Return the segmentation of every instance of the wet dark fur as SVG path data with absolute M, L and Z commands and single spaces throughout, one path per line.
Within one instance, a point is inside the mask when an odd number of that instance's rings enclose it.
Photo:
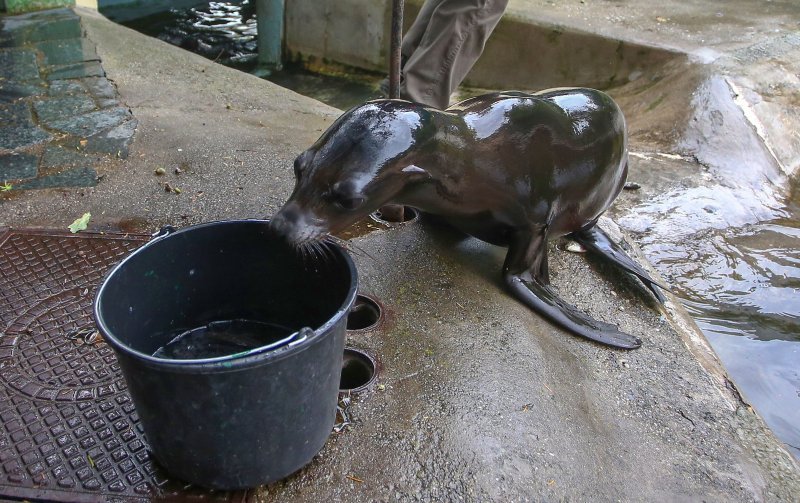
M 457 104 L 443 111 L 399 100 L 376 100 L 353 108 L 337 120 L 313 146 L 295 160 L 296 188 L 272 222 L 274 229 L 299 246 L 309 246 L 327 234 L 341 230 L 388 203 L 408 205 L 438 215 L 470 235 L 509 248 L 502 274 L 510 290 L 532 309 L 575 334 L 615 347 L 636 348 L 642 341 L 608 324 L 595 320 L 558 298 L 549 286 L 546 240 L 566 235 L 638 277 L 662 300 L 653 280 L 595 224 L 621 191 L 627 175 L 627 141 L 624 117 L 616 104 L 604 92 L 588 89 L 560 89 L 531 94 L 513 92 L 486 94 Z

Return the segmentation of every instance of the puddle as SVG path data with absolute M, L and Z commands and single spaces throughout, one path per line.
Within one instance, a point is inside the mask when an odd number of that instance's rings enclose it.
M 728 182 L 717 186 L 685 187 L 638 205 L 619 221 L 623 228 L 632 233 L 650 261 L 670 282 L 712 344 L 740 389 L 794 455 L 800 458 L 800 296 L 800 203 L 797 193 L 779 220 L 774 199 L 768 201 L 759 195 L 765 185 L 761 179 L 753 181 L 746 173 L 727 173 Z M 134 29 L 179 45 L 194 44 L 190 39 L 196 38 L 212 48 L 202 47 L 195 52 L 247 71 L 248 56 L 237 53 L 254 47 L 249 26 L 236 29 L 232 26 L 223 27 L 232 41 L 230 50 L 213 46 L 220 41 L 217 33 L 207 39 L 206 28 L 197 32 L 186 31 L 188 16 L 180 17 L 177 11 L 125 23 Z M 317 75 L 298 67 L 291 67 L 270 77 L 273 82 L 341 109 L 345 109 L 375 97 L 374 87 L 381 76 L 369 75 L 351 79 Z M 206 12 L 199 17 L 206 19 L 218 18 L 220 24 L 228 23 L 234 9 L 224 2 L 212 2 L 196 9 Z M 338 236 L 347 239 L 392 225 L 370 217 Z M 166 27 L 177 19 L 185 33 Z M 700 179 L 706 175 L 696 172 L 690 176 Z M 654 109 L 660 102 L 660 98 L 650 106 Z
M 386 223 L 370 218 L 364 218 L 340 232 L 335 234 L 336 237 L 347 240 L 366 235 L 377 230 L 386 229 L 391 226 Z
M 127 233 L 137 233 L 141 234 L 148 233 L 153 224 L 144 218 L 138 217 L 132 217 L 130 218 L 126 218 L 119 221 L 116 226 L 120 232 Z

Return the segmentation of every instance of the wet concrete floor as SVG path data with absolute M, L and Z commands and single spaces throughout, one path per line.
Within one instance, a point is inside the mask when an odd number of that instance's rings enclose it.
M 785 109 L 776 116 L 785 116 L 787 104 L 774 96 L 797 88 L 789 75 L 768 74 L 772 90 L 764 99 L 753 97 L 752 53 L 765 53 L 773 66 L 785 65 L 790 58 L 792 5 L 772 3 L 757 18 L 747 15 L 748 2 L 718 6 L 711 17 L 705 14 L 695 23 L 682 5 L 660 4 L 650 27 L 637 24 L 651 7 L 647 2 L 633 2 L 624 10 L 619 3 L 567 5 L 553 6 L 552 2 L 512 1 L 508 15 L 525 18 L 535 8 L 546 39 L 561 46 L 614 45 L 615 40 L 585 33 L 576 37 L 565 26 L 624 37 L 628 49 L 617 54 L 627 61 L 628 73 L 620 66 L 595 72 L 603 82 L 614 82 L 610 91 L 624 107 L 631 132 L 631 177 L 644 187 L 624 194 L 611 212 L 633 234 L 650 261 L 665 275 L 697 320 L 749 402 L 762 414 L 791 452 L 800 456 L 800 374 L 800 345 L 797 340 L 800 296 L 795 295 L 800 274 L 796 229 L 800 221 L 796 202 L 785 190 L 786 179 L 772 157 L 788 135 L 768 138 L 774 144 L 764 151 L 761 138 L 754 134 L 732 94 L 748 94 L 749 101 Z M 128 22 L 128 26 L 179 46 L 200 45 L 196 52 L 246 71 L 254 49 L 248 23 L 238 23 L 236 5 L 217 2 Z M 382 74 L 353 71 L 346 75 L 311 73 L 296 63 L 268 77 L 273 82 L 343 110 L 376 96 Z M 536 56 L 562 81 L 580 81 L 581 75 L 569 75 L 580 60 L 582 70 L 593 63 L 550 47 L 551 57 Z M 662 48 L 660 54 L 642 53 L 641 46 L 631 46 L 632 41 Z M 462 99 L 487 90 L 461 88 L 453 99 Z M 502 23 L 495 37 L 514 37 L 514 31 Z M 759 38 L 765 29 L 773 30 L 778 40 L 767 43 Z M 486 58 L 492 58 L 506 49 L 495 49 L 490 42 Z M 709 142 L 708 135 L 728 139 L 724 144 Z M 791 122 L 766 115 L 791 129 Z M 553 79 L 553 75 L 536 75 L 539 80 Z M 484 71 L 469 79 L 482 79 Z
M 349 410 L 354 424 L 333 437 L 309 466 L 283 482 L 258 490 L 256 500 L 319 500 L 546 499 L 699 499 L 722 501 L 789 500 L 800 491 L 799 468 L 748 406 L 742 403 L 701 338 L 675 302 L 659 311 L 635 285 L 581 256 L 551 249 L 553 280 L 563 295 L 599 318 L 616 322 L 645 341 L 642 350 L 619 352 L 587 343 L 551 327 L 512 299 L 502 287 L 498 273 L 504 251 L 425 222 L 374 233 L 353 240 L 363 289 L 385 302 L 390 315 L 383 329 L 350 341 L 376 355 L 382 369 L 377 386 L 358 397 Z M 0 226 L 63 226 L 90 209 L 93 229 L 109 229 L 121 222 L 141 222 L 152 230 L 165 223 L 183 225 L 217 219 L 262 216 L 274 213 L 292 189 L 291 161 L 338 115 L 338 111 L 255 78 L 215 64 L 82 12 L 89 38 L 96 43 L 105 69 L 139 122 L 128 160 L 113 159 L 97 169 L 104 178 L 98 186 L 76 190 L 24 191 L 3 200 Z M 166 181 L 183 190 L 165 192 Z

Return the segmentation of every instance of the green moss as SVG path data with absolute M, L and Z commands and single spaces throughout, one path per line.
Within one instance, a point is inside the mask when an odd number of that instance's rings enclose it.
M 63 7 L 74 6 L 75 4 L 75 0 L 5 0 L 6 11 L 10 14 L 16 14 L 33 11 Z
M 654 110 L 657 106 L 661 104 L 665 98 L 665 95 L 661 95 L 658 99 L 649 104 L 646 110 L 650 111 Z
M 546 38 L 547 42 L 551 44 L 557 44 L 561 36 L 564 32 L 563 28 L 558 27 L 547 33 Z

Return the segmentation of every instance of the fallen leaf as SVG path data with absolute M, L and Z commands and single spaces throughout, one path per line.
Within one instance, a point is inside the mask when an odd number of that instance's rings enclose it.
M 76 233 L 86 229 L 89 221 L 91 217 L 91 213 L 88 212 L 83 214 L 80 218 L 77 219 L 71 224 L 68 227 L 71 233 Z

